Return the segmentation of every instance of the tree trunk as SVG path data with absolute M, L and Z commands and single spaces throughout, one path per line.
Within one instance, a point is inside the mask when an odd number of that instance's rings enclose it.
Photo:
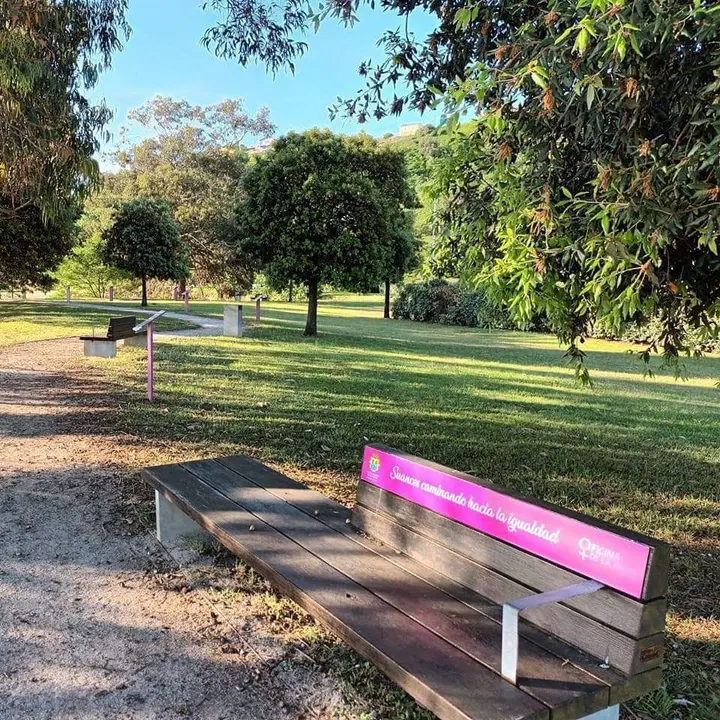
M 385 282 L 385 287 L 384 310 L 384 318 L 389 320 L 390 316 L 390 279 L 386 277 Z
M 141 307 L 147 307 L 148 303 L 147 298 L 147 279 L 145 275 L 141 276 L 142 286 L 142 290 Z
M 291 282 L 288 289 L 288 302 L 291 303 L 293 302 L 294 288 L 294 284 Z
M 317 316 L 318 294 L 318 281 L 315 280 L 308 283 L 308 307 L 306 325 L 304 333 L 305 336 L 317 336 Z

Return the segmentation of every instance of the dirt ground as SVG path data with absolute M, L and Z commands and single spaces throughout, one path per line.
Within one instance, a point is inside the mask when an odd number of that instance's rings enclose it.
M 258 608 L 257 597 L 243 591 L 233 562 L 225 568 L 198 563 L 180 572 L 147 530 L 131 496 L 142 491 L 131 468 L 157 461 L 151 450 L 107 431 L 107 415 L 121 402 L 104 383 L 101 374 L 82 362 L 80 343 L 73 339 L 13 346 L 0 352 L 0 716 L 1 720 L 92 718 L 237 718 L 270 719 L 362 717 L 350 706 L 336 678 L 302 650 L 302 645 L 282 638 Z

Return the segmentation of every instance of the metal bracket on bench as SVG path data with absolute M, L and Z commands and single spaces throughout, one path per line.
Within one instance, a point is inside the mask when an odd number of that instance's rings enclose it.
M 558 589 L 528 596 L 503 604 L 502 627 L 502 646 L 501 673 L 502 677 L 513 684 L 517 684 L 517 673 L 519 638 L 519 615 L 524 610 L 547 604 L 562 602 L 574 597 L 592 593 L 604 587 L 602 583 L 591 580 Z

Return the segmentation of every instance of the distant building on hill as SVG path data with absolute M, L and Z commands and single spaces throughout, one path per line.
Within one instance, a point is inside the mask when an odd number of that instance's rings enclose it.
M 424 125 L 420 123 L 411 123 L 407 124 L 403 124 L 400 126 L 398 136 L 401 137 L 408 137 L 414 135 L 422 129 Z
M 275 139 L 273 138 L 266 138 L 261 140 L 254 146 L 249 151 L 253 153 L 261 154 L 267 151 L 271 146 Z

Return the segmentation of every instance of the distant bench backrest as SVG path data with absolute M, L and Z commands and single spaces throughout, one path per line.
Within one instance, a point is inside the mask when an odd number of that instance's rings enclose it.
M 109 321 L 107 335 L 108 339 L 113 340 L 126 339 L 135 335 L 133 328 L 136 324 L 136 316 L 120 316 L 122 317 L 110 318 Z
M 499 604 L 537 592 L 556 589 L 591 577 L 608 587 L 590 595 L 575 598 L 562 605 L 549 605 L 526 612 L 526 617 L 540 627 L 629 674 L 650 670 L 661 663 L 667 580 L 668 550 L 666 544 L 541 501 L 532 500 L 474 477 L 380 445 L 366 446 L 353 525 Z

